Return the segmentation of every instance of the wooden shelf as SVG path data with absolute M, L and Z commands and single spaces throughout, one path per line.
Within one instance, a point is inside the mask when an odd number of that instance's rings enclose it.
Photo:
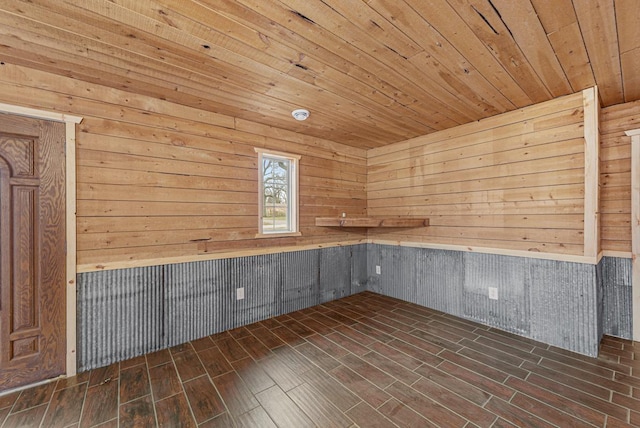
M 360 217 L 317 217 L 315 221 L 315 226 L 326 227 L 351 227 L 374 228 L 403 228 L 424 227 L 429 226 L 429 219 L 421 218 L 382 218 Z

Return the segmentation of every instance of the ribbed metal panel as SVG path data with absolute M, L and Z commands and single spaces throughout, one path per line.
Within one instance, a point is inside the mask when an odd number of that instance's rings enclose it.
M 169 346 L 338 298 L 367 289 L 511 331 L 557 346 L 590 355 L 596 355 L 601 331 L 630 338 L 631 312 L 630 304 L 631 262 L 627 259 L 605 258 L 598 268 L 584 264 L 373 244 L 170 265 L 78 274 L 78 354 L 80 371 L 99 367 Z M 499 301 L 488 300 L 488 287 L 498 287 Z M 245 299 L 236 301 L 236 288 L 244 287 Z M 375 273 L 375 265 L 381 266 L 381 275 Z
M 157 350 L 165 346 L 164 337 L 164 300 L 162 284 L 162 266 L 126 269 L 98 272 L 78 274 L 78 369 L 82 371 L 99 367 Z
M 602 329 L 604 334 L 611 335 L 627 339 L 632 339 L 632 327 L 633 323 L 632 304 L 632 260 L 628 258 L 603 257 L 599 265 L 601 274 L 599 280 L 603 292 Z
M 398 249 L 392 252 L 391 259 L 391 265 L 385 268 L 383 275 L 391 274 L 396 280 L 392 282 L 391 294 L 404 301 L 415 302 L 417 299 L 416 261 L 417 255 L 422 249 L 409 247 L 395 247 Z
M 351 251 L 351 295 L 366 290 L 368 277 L 367 262 L 367 252 L 370 244 L 358 244 L 350 247 Z
M 78 370 L 84 371 L 215 333 L 314 305 L 366 289 L 367 245 L 359 245 L 353 258 L 351 247 L 342 247 L 149 267 L 78 274 Z M 245 299 L 236 299 L 237 288 L 244 288 Z
M 477 253 L 464 253 L 464 269 L 463 308 L 462 316 L 481 323 L 526 336 L 529 332 L 529 307 L 528 284 L 525 280 L 525 275 L 529 259 Z M 497 288 L 498 300 L 489 299 L 489 288 Z
M 412 248 L 405 252 L 401 247 L 372 244 L 368 250 L 368 262 L 369 279 L 367 285 L 369 290 L 416 303 L 421 305 L 529 337 L 563 348 L 589 355 L 596 355 L 599 343 L 599 305 L 595 266 L 584 264 L 442 250 Z M 498 288 L 498 300 L 488 299 L 489 286 Z M 381 266 L 381 275 L 375 273 L 375 265 Z
M 225 330 L 251 323 L 275 316 L 281 313 L 281 290 L 282 286 L 280 262 L 282 254 L 270 254 L 264 255 L 226 259 L 231 291 L 235 297 L 237 288 L 244 288 L 245 299 L 231 301 L 231 309 L 226 315 L 224 326 Z
M 172 346 L 222 331 L 225 325 L 224 321 L 227 316 L 228 303 L 235 299 L 230 290 L 228 277 L 227 260 L 211 260 L 206 261 L 169 265 L 165 266 L 166 295 L 167 309 L 166 317 L 167 333 L 167 345 Z
M 592 356 L 597 356 L 599 343 L 598 330 L 598 314 L 595 265 L 555 261 L 530 259 L 530 299 L 532 303 L 531 318 L 531 337 L 546 343 Z
M 406 247 L 379 245 L 374 245 L 372 249 L 372 253 L 369 257 L 368 262 L 369 276 L 371 280 L 370 289 L 375 292 L 406 301 L 415 303 L 417 299 L 416 262 L 416 258 L 421 249 Z M 376 271 L 376 266 L 380 266 L 380 275 Z
M 382 245 L 378 244 L 369 244 L 367 247 L 367 290 L 370 291 L 381 294 L 386 294 L 381 289 L 381 282 L 379 276 L 375 271 L 375 265 L 381 265 L 381 253 Z
M 604 285 L 602 279 L 602 263 L 600 262 L 595 266 L 596 276 L 596 297 L 597 301 L 596 305 L 597 313 L 597 337 L 599 342 L 601 341 L 604 334 Z
M 417 304 L 451 314 L 460 316 L 463 312 L 462 307 L 462 301 L 464 280 L 463 257 L 464 253 L 460 252 L 432 249 L 423 249 L 418 251 L 416 256 Z
M 319 294 L 319 302 L 322 303 L 344 297 L 351 294 L 351 252 L 349 247 L 330 247 L 322 250 L 320 255 Z
M 313 306 L 318 304 L 319 300 L 319 276 L 320 250 L 310 250 L 285 253 L 279 255 L 279 261 L 281 268 L 282 283 L 281 306 L 280 313 L 287 313 Z

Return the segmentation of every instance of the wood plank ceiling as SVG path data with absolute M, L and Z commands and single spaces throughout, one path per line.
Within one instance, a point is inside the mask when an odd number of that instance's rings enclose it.
M 640 6 L 637 0 L 175 0 L 3 0 L 0 4 L 0 62 L 21 65 L 287 129 L 359 147 L 370 148 L 445 129 L 598 85 L 603 107 L 640 99 Z M 295 122 L 289 113 L 300 106 L 312 111 L 306 122 Z

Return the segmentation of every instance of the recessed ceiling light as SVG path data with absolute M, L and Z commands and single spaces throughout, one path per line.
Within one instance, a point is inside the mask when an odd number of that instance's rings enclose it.
M 310 114 L 308 110 L 304 109 L 297 109 L 293 111 L 292 110 L 292 115 L 295 119 L 299 121 L 303 121 L 307 119 L 308 118 Z

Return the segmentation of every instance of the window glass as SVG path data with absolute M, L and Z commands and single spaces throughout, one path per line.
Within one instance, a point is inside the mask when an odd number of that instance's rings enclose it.
M 265 152 L 259 152 L 260 206 L 260 234 L 296 233 L 298 231 L 297 220 L 297 157 L 290 155 Z

